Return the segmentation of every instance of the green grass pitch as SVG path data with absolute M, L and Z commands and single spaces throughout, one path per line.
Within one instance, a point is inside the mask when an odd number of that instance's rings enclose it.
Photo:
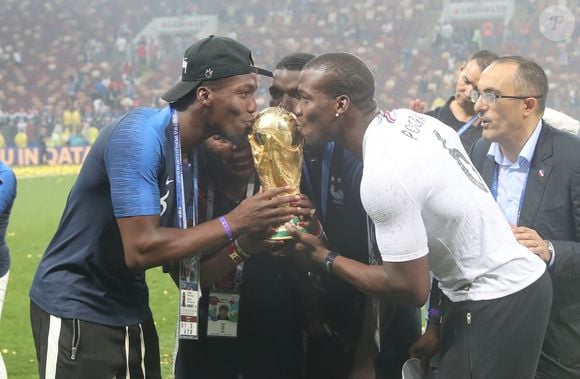
M 18 179 L 18 196 L 13 208 L 7 235 L 7 242 L 10 248 L 12 261 L 6 297 L 0 323 L 0 350 L 5 360 L 9 379 L 19 379 L 38 378 L 37 366 L 29 319 L 29 304 L 28 291 L 38 263 L 49 241 L 56 229 L 69 191 L 76 177 L 69 176 Z M 174 336 L 177 305 L 177 290 L 169 277 L 156 268 L 148 271 L 147 275 L 150 291 L 150 302 L 156 322 L 159 335 L 163 377 L 169 379 L 174 342 Z

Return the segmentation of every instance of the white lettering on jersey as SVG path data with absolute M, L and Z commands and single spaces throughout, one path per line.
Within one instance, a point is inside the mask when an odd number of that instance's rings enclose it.
M 167 199 L 169 195 L 169 190 L 167 190 L 166 194 L 160 198 L 160 203 L 161 209 L 160 216 L 163 216 L 167 209 Z
M 166 212 L 168 207 L 167 204 L 167 199 L 169 195 L 169 190 L 168 188 L 166 194 L 161 197 L 160 200 L 160 204 L 161 208 L 160 212 L 160 216 L 163 216 L 165 212 Z M 175 181 L 173 180 L 172 180 L 168 177 L 167 179 L 166 177 L 165 185 L 167 186 L 171 183 Z

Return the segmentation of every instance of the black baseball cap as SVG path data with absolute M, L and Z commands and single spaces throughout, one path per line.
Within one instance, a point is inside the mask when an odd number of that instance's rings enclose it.
M 272 77 L 272 72 L 255 67 L 250 50 L 242 44 L 230 38 L 211 35 L 195 43 L 186 50 L 183 58 L 182 73 L 181 81 L 168 91 L 161 98 L 169 103 L 173 103 L 187 94 L 203 81 L 210 81 L 243 74 L 254 73 Z

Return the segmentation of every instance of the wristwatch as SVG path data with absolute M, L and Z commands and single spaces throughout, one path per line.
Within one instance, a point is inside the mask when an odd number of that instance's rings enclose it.
M 550 255 L 548 261 L 547 260 L 546 264 L 549 264 L 552 259 L 552 258 L 554 255 L 554 247 L 550 240 L 546 240 L 548 250 Z
M 327 272 L 329 273 L 333 272 L 333 264 L 335 260 L 339 255 L 338 253 L 331 251 L 330 252 L 327 256 L 324 261 L 324 266 Z

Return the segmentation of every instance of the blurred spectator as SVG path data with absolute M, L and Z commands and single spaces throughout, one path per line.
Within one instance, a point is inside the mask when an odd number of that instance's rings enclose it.
M 66 108 L 63 113 L 63 123 L 64 127 L 69 129 L 73 131 L 73 134 L 76 134 L 81 124 L 81 114 L 77 104 L 75 104 L 71 101 L 69 101 Z
M 19 132 L 15 135 L 14 140 L 14 142 L 17 147 L 20 148 L 24 148 L 28 146 L 28 138 L 25 132 Z
M 405 106 L 417 95 L 428 103 L 439 102 L 438 96 L 453 93 L 455 74 L 459 60 L 484 47 L 500 54 L 524 54 L 538 61 L 547 72 L 551 83 L 549 105 L 575 118 L 580 119 L 576 88 L 580 83 L 580 74 L 576 68 L 580 62 L 580 37 L 557 43 L 546 39 L 537 28 L 537 21 L 547 2 L 516 2 L 513 18 L 504 22 L 494 20 L 450 21 L 439 22 L 444 1 L 354 2 L 343 0 L 315 2 L 311 0 L 281 1 L 252 0 L 250 7 L 226 0 L 201 0 L 186 3 L 176 0 L 143 1 L 127 0 L 120 3 L 112 0 L 95 0 L 89 3 L 63 0 L 43 3 L 9 1 L 2 6 L 3 18 L 0 33 L 0 77 L 3 83 L 0 93 L 3 114 L 0 118 L 0 131 L 11 145 L 18 128 L 33 121 L 29 143 L 39 143 L 37 132 L 43 126 L 51 136 L 58 118 L 75 134 L 80 134 L 80 126 L 85 122 L 99 129 L 126 110 L 124 98 L 132 100 L 132 107 L 143 105 L 159 105 L 160 89 L 169 86 L 174 79 L 171 72 L 182 64 L 180 52 L 196 38 L 192 34 L 149 36 L 136 40 L 137 33 L 154 17 L 216 14 L 219 18 L 219 33 L 238 39 L 253 48 L 255 62 L 276 62 L 290 51 L 310 51 L 316 54 L 328 51 L 347 51 L 358 55 L 369 64 L 377 79 L 377 100 L 383 109 Z M 267 92 L 261 91 L 256 103 L 267 104 Z M 65 111 L 74 113 L 74 123 L 64 116 Z M 79 106 L 73 109 L 67 108 L 67 98 Z M 33 60 L 27 53 L 31 51 L 41 52 Z M 432 48 L 425 46 L 431 40 Z
M 47 146 L 54 147 L 58 147 L 62 146 L 62 125 L 58 124 L 56 124 L 51 135 L 49 142 L 47 142 Z
M 95 141 L 99 134 L 99 130 L 95 127 L 90 127 L 88 130 L 88 137 L 87 141 L 88 141 L 91 146 Z

